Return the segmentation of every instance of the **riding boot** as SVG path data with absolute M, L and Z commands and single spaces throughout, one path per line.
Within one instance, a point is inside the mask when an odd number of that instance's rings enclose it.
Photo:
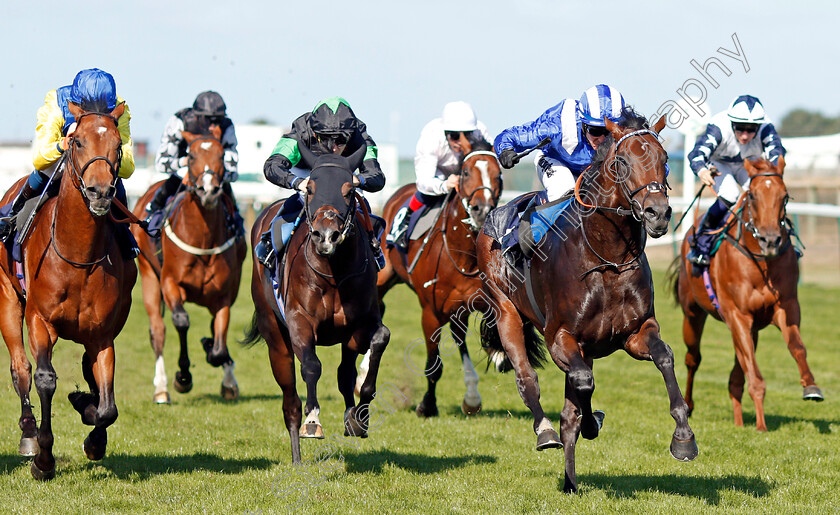
M 165 181 L 162 185 L 156 192 L 153 198 L 146 208 L 147 216 L 161 210 L 164 208 L 169 198 L 173 196 L 178 190 L 183 180 L 176 174 L 172 173 Z
M 407 251 L 408 243 L 408 236 L 407 232 L 411 217 L 414 211 L 409 207 L 404 207 L 397 212 L 394 219 L 394 224 L 391 231 L 386 238 L 386 242 L 396 247 L 404 253 Z
M 261 264 L 273 273 L 276 265 L 276 252 L 272 245 L 271 236 L 271 230 L 261 233 L 260 240 L 254 247 L 254 254 L 260 264 Z
M 378 270 L 382 270 L 386 264 L 384 254 L 383 254 L 379 240 L 376 237 L 376 231 L 374 230 L 369 233 L 370 243 L 371 248 L 378 268 Z
M 0 238 L 4 241 L 11 235 L 14 230 L 15 223 L 15 219 L 27 201 L 42 193 L 29 185 L 29 182 L 25 182 L 22 189 L 12 203 L 11 209 L 9 213 L 6 217 L 0 218 Z
M 233 212 L 229 213 L 227 210 L 225 211 L 228 229 L 231 234 L 241 235 L 245 233 L 244 224 L 244 220 L 239 211 L 237 202 L 234 195 L 230 182 L 224 181 L 222 184 L 223 193 L 231 200 L 233 207 Z
M 712 233 L 718 226 L 729 207 L 727 202 L 719 198 L 709 209 L 703 218 L 694 236 L 690 242 L 691 247 L 690 251 L 686 257 L 692 263 L 701 267 L 708 267 L 710 264 L 710 255 L 712 247 L 718 235 Z

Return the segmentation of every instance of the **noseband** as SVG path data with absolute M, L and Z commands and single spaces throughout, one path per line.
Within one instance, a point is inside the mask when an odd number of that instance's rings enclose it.
M 224 163 L 222 163 L 221 170 L 214 170 L 206 166 L 202 173 L 195 177 L 194 180 L 191 174 L 187 173 L 188 179 L 188 191 L 195 191 L 200 181 L 204 175 L 210 175 L 215 176 L 217 173 L 222 172 L 222 177 L 220 177 L 220 185 L 224 180 Z M 199 142 L 206 141 L 215 142 L 221 144 L 215 137 L 209 136 L 201 136 L 197 138 L 190 144 L 189 149 L 192 149 L 193 145 Z
M 620 208 L 616 208 L 616 212 L 621 215 L 631 214 L 636 221 L 643 222 L 644 205 L 650 195 L 654 193 L 662 193 L 668 199 L 667 188 L 667 177 L 664 184 L 654 181 L 648 183 L 630 191 L 625 180 L 617 181 L 626 199 L 631 206 L 629 212 Z M 613 153 L 617 154 L 619 148 L 622 143 L 629 138 L 635 136 L 641 136 L 645 134 L 651 134 L 658 140 L 658 134 L 650 129 L 643 129 L 632 132 L 621 137 L 616 144 Z M 634 198 L 641 190 L 645 190 L 645 195 L 640 202 Z M 623 157 L 615 155 L 614 160 L 621 162 L 623 166 L 627 167 L 627 164 Z M 642 145 L 647 146 L 648 142 L 644 141 Z
M 470 208 L 470 203 L 473 197 L 479 192 L 483 190 L 489 191 L 493 201 L 494 205 L 498 203 L 498 197 L 492 187 L 484 185 L 476 188 L 467 195 L 459 194 L 463 207 L 468 216 L 462 222 L 469 225 L 474 231 L 478 231 L 480 228 L 474 217 Z M 464 189 L 465 168 L 467 160 L 474 156 L 481 155 L 491 156 L 498 161 L 496 154 L 490 151 L 479 150 L 467 154 L 464 158 L 464 163 L 459 174 L 459 186 L 458 191 L 463 193 Z
M 352 200 L 347 211 L 343 214 L 344 218 L 338 244 L 341 244 L 349 233 L 353 226 L 354 212 L 356 208 L 356 196 L 355 193 L 351 196 Z M 308 236 L 311 235 L 311 231 L 316 217 L 311 213 L 309 201 L 309 194 L 304 195 L 304 209 L 306 216 L 306 221 L 310 228 Z M 319 166 L 319 168 L 323 166 L 332 166 L 343 169 L 346 168 L 333 164 L 325 164 Z M 340 212 L 338 216 L 343 216 Z
M 744 209 L 747 211 L 748 219 L 746 220 L 740 216 L 740 209 L 738 212 L 729 210 L 733 217 L 739 224 L 752 234 L 758 242 L 761 235 L 754 222 L 753 210 L 753 206 L 755 199 L 751 192 L 748 188 L 744 193 Z M 785 236 L 785 240 L 780 249 L 779 254 L 783 252 L 791 242 L 790 236 L 791 232 L 787 225 L 786 207 L 790 197 L 786 193 L 779 217 L 778 224 L 781 231 Z M 766 259 L 766 256 L 751 251 L 739 243 L 735 246 L 744 253 L 755 259 Z M 755 175 L 750 178 L 750 182 L 757 177 L 778 177 L 784 180 L 781 174 L 773 172 L 763 172 Z M 732 238 L 727 234 L 731 241 L 736 242 L 740 239 L 740 234 L 737 238 Z
M 94 163 L 101 160 L 107 164 L 111 172 L 113 179 L 109 187 L 115 187 L 116 182 L 122 157 L 122 147 L 121 140 L 117 148 L 117 156 L 116 163 L 111 162 L 106 156 L 95 156 L 89 160 L 80 168 L 78 164 L 75 143 L 77 138 L 74 134 L 70 141 L 70 156 L 71 169 L 78 181 L 76 187 L 87 201 L 95 200 L 90 198 L 83 176 L 87 169 Z M 117 128 L 118 126 L 118 120 L 109 114 L 103 113 L 86 112 L 81 115 L 77 123 L 83 118 L 87 116 L 95 116 L 106 117 L 112 120 Z

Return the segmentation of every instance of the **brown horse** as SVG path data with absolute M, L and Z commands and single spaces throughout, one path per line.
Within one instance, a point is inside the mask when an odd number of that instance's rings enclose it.
M 671 212 L 666 191 L 666 154 L 656 135 L 664 126 L 664 117 L 650 130 L 645 119 L 626 109 L 624 127 L 606 121 L 610 136 L 599 147 L 592 166 L 579 177 L 575 198 L 539 243 L 528 268 L 519 273 L 532 277 L 523 285 L 503 257 L 500 245 L 483 230 L 477 241 L 479 268 L 485 274 L 484 289 L 495 303 L 495 331 L 482 332 L 482 336 L 495 336 L 512 362 L 520 395 L 533 415 L 538 450 L 565 446 L 565 492 L 577 491 L 574 451 L 579 433 L 589 440 L 598 436 L 604 414 L 591 408 L 594 385 L 592 362 L 621 348 L 637 360 L 652 360 L 663 375 L 670 402 L 670 413 L 677 423 L 669 450 L 679 460 L 692 460 L 698 453 L 693 432 L 688 425 L 688 408 L 680 392 L 673 368 L 673 353 L 661 338 L 654 312 L 652 276 L 644 253 L 646 233 L 656 238 L 666 233 Z M 528 359 L 525 332 L 535 326 L 544 336 L 551 359 L 566 373 L 565 405 L 562 412 L 561 439 L 542 410 L 537 376 Z M 485 228 L 494 224 L 497 210 L 491 213 Z
M 138 226 L 134 232 L 141 250 L 139 261 L 145 307 L 150 321 L 150 339 L 155 355 L 154 402 L 170 403 L 163 357 L 165 334 L 161 299 L 172 312 L 172 319 L 180 340 L 179 368 L 172 386 L 180 393 L 189 392 L 193 386 L 188 351 L 187 334 L 191 322 L 183 304 L 190 302 L 207 308 L 212 316 L 210 327 L 212 337 L 201 339 L 207 362 L 215 367 L 222 366 L 224 373 L 221 388 L 222 398 L 230 400 L 238 398 L 239 392 L 233 371 L 234 363 L 228 352 L 226 341 L 230 318 L 230 309 L 238 294 L 242 265 L 248 248 L 243 235 L 229 231 L 225 212 L 232 209 L 229 198 L 221 192 L 225 171 L 219 128 L 214 126 L 210 135 L 202 136 L 184 132 L 183 136 L 188 144 L 188 171 L 183 180 L 183 191 L 171 203 L 158 249 L 156 241 Z M 136 216 L 141 217 L 147 204 L 161 185 L 162 181 L 153 185 L 139 200 L 134 210 Z
M 471 312 L 488 310 L 483 297 L 475 294 L 481 287 L 475 249 L 475 238 L 489 212 L 496 206 L 502 191 L 502 175 L 498 161 L 490 145 L 484 141 L 470 146 L 462 134 L 462 145 L 466 146 L 458 187 L 447 197 L 435 224 L 423 239 L 409 242 L 407 258 L 396 248 L 391 248 L 386 254 L 387 265 L 379 272 L 378 283 L 380 300 L 398 282 L 404 282 L 417 293 L 422 309 L 421 322 L 425 338 L 427 357 L 425 368 L 410 365 L 418 374 L 427 376 L 428 390 L 415 410 L 419 416 L 429 417 L 438 415 L 435 392 L 436 384 L 442 375 L 443 363 L 440 357 L 441 334 L 444 326 L 448 323 L 463 364 L 466 391 L 461 407 L 465 414 L 476 414 L 481 408 L 481 398 L 477 387 L 479 379 L 464 342 Z M 409 197 L 416 193 L 416 186 L 412 184 L 400 188 L 386 203 L 383 214 L 389 225 L 383 235 L 390 231 L 396 213 Z M 416 260 L 415 268 L 409 272 L 410 264 Z M 455 349 L 444 346 L 444 353 Z
M 772 323 L 780 329 L 791 353 L 798 365 L 803 392 L 803 399 L 821 401 L 823 397 L 807 364 L 805 347 L 800 336 L 800 308 L 797 295 L 797 285 L 799 276 L 798 259 L 790 238 L 791 233 L 786 216 L 786 205 L 789 198 L 783 179 L 784 158 L 780 157 L 777 166 L 765 160 L 753 162 L 746 160 L 745 165 L 750 177 L 749 187 L 741 196 L 723 229 L 724 238 L 708 269 L 708 277 L 719 307 L 714 305 L 706 289 L 702 272 L 685 259 L 689 249 L 689 238 L 684 239 L 674 294 L 684 313 L 683 338 L 688 348 L 685 360 L 688 371 L 685 394 L 690 413 L 695 408 L 692 396 L 694 377 L 701 361 L 700 342 L 707 315 L 726 322 L 732 334 L 736 358 L 729 380 L 729 390 L 736 426 L 743 426 L 742 403 L 746 373 L 749 394 L 755 405 L 757 431 L 767 431 L 763 403 L 766 385 L 758 367 L 755 354 L 760 330 Z
M 47 201 L 37 213 L 30 235 L 22 244 L 22 266 L 15 263 L 8 251 L 4 255 L 0 280 L 0 330 L 10 352 L 12 380 L 21 401 L 21 427 L 20 454 L 35 455 L 30 471 L 35 479 L 49 479 L 55 476 L 54 439 L 51 423 L 57 376 L 51 362 L 54 346 L 58 338 L 75 341 L 84 345 L 82 364 L 83 376 L 90 389 L 90 393 L 74 392 L 68 397 L 85 424 L 94 426 L 84 442 L 84 452 L 90 460 L 102 460 L 106 451 L 107 429 L 118 417 L 114 394 L 114 340 L 127 319 L 137 271 L 133 260 L 124 261 L 115 241 L 115 228 L 107 216 L 115 194 L 121 153 L 121 141 L 116 123 L 126 107 L 122 103 L 109 113 L 85 112 L 72 102 L 69 108 L 78 125 L 70 141 L 58 196 Z M 28 328 L 30 352 L 36 364 L 35 384 L 41 403 L 41 425 L 38 431 L 30 402 L 31 367 L 24 350 L 22 324 L 24 317 Z M 21 179 L 3 198 L 4 203 L 11 200 L 24 183 Z
M 270 363 L 275 378 L 283 393 L 283 411 L 286 426 L 290 434 L 293 463 L 300 462 L 300 438 L 325 438 L 319 419 L 320 408 L 317 397 L 317 383 L 321 374 L 321 363 L 316 354 L 316 345 L 341 345 L 341 362 L 338 368 L 338 388 L 345 401 L 345 435 L 367 437 L 370 402 L 374 399 L 379 362 L 390 338 L 390 332 L 382 323 L 376 291 L 376 267 L 367 232 L 354 221 L 358 202 L 363 202 L 355 193 L 352 170 L 356 169 L 364 158 L 365 146 L 348 158 L 331 154 L 316 157 L 308 148 L 300 144 L 301 159 L 311 170 L 305 196 L 305 223 L 290 237 L 282 260 L 278 259 L 279 277 L 275 288 L 271 272 L 253 259 L 252 294 L 256 310 L 251 326 L 243 343 L 251 346 L 264 337 L 268 345 Z M 261 234 L 268 230 L 282 204 L 280 200 L 267 208 L 257 217 L 251 233 L 251 242 L 259 242 Z M 356 357 L 372 349 L 369 373 L 361 389 L 359 406 L 355 405 Z M 307 387 L 306 418 L 301 428 L 301 401 L 296 391 L 295 355 L 300 362 L 301 374 Z

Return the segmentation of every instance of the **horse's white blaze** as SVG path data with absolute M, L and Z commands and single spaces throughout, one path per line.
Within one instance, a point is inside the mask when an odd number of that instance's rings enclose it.
M 319 414 L 319 408 L 314 408 L 307 416 L 303 424 L 308 424 L 312 423 L 320 425 Z
M 224 387 L 225 386 L 229 388 L 234 389 L 238 388 L 237 382 L 233 372 L 234 370 L 235 364 L 231 362 L 232 363 L 226 363 L 222 365 L 224 371 L 224 375 L 222 383 Z
M 771 180 L 767 178 L 765 183 L 767 188 L 770 189 L 771 187 Z
M 491 187 L 489 175 L 488 170 L 488 162 L 484 160 L 480 160 L 475 163 L 475 165 L 479 170 L 481 175 L 482 181 L 483 186 L 489 189 L 483 189 L 485 197 L 487 202 L 492 202 L 491 191 L 492 187 Z
M 202 177 L 202 179 L 205 191 L 209 191 L 210 190 L 212 186 L 212 182 L 213 178 L 211 174 L 207 173 L 205 173 Z M 205 166 L 205 172 L 213 172 L 208 168 L 210 167 Z
M 479 377 L 468 355 L 464 355 L 463 358 L 464 380 L 466 391 L 464 398 L 465 404 L 472 407 L 481 406 L 481 398 L 477 386 L 479 381 Z
M 209 150 L 212 146 L 213 143 L 209 141 L 205 141 L 205 142 L 200 143 L 200 148 L 203 150 Z
M 108 128 L 106 127 L 98 127 L 97 130 L 97 132 L 101 135 L 107 132 Z
M 155 393 L 166 392 L 167 388 L 168 380 L 166 375 L 163 356 L 161 355 L 156 359 L 155 366 L 155 373 L 153 383 L 155 386 Z

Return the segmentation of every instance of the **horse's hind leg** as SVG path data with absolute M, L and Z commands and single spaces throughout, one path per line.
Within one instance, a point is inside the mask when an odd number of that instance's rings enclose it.
M 158 404 L 169 404 L 170 400 L 168 389 L 168 380 L 165 368 L 163 353 L 165 342 L 166 329 L 163 317 L 163 307 L 160 283 L 154 271 L 147 261 L 142 256 L 137 259 L 141 273 L 144 306 L 150 323 L 149 331 L 150 343 L 155 356 L 155 372 L 153 380 L 154 390 L 153 401 Z
M 301 401 L 297 393 L 294 357 L 279 330 L 276 326 L 276 322 L 272 323 L 261 320 L 258 324 L 260 332 L 266 339 L 268 346 L 270 364 L 276 382 L 281 388 L 283 395 L 283 404 L 282 408 L 286 427 L 289 431 L 293 463 L 300 463 L 301 459 L 300 446 L 300 432 L 302 415 L 301 410 Z M 269 317 L 273 318 L 273 314 L 269 313 Z
M 224 373 L 223 380 L 221 386 L 221 395 L 224 400 L 236 400 L 239 396 L 239 391 L 238 384 L 233 372 L 235 366 L 234 362 L 229 354 L 226 340 L 230 319 L 230 306 L 226 305 L 217 311 L 211 322 L 211 331 L 214 337 L 210 341 L 210 348 L 208 349 L 207 338 L 201 339 L 207 354 L 207 361 L 213 366 L 222 366 Z
M 3 307 L 0 311 L 0 331 L 10 354 L 10 368 L 13 386 L 20 399 L 21 405 L 21 414 L 19 420 L 19 426 L 22 431 L 19 446 L 19 453 L 24 456 L 33 456 L 38 453 L 37 432 L 37 424 L 32 409 L 30 400 L 31 380 L 31 365 L 25 353 L 22 329 L 22 306 L 17 300 L 15 291 L 8 291 L 5 284 L 1 294 L 3 298 Z
M 625 350 L 634 358 L 640 360 L 652 360 L 663 376 L 668 394 L 670 407 L 670 412 L 676 423 L 676 427 L 672 437 L 670 451 L 673 457 L 681 461 L 689 461 L 694 459 L 698 453 L 695 437 L 688 423 L 688 407 L 680 391 L 674 372 L 674 359 L 672 350 L 661 338 L 659 334 L 659 326 L 655 318 L 649 318 L 642 326 L 639 332 L 629 337 L 625 345 Z
M 707 316 L 706 312 L 695 305 L 691 310 L 686 312 L 683 321 L 683 338 L 687 348 L 685 362 L 687 369 L 686 389 L 684 394 L 684 398 L 688 407 L 688 415 L 690 416 L 694 409 L 693 394 L 693 386 L 695 375 L 700 365 L 702 359 L 700 349 L 701 338 Z
M 449 325 L 454 339 L 459 349 L 463 367 L 464 379 L 466 390 L 461 407 L 462 412 L 466 415 L 476 415 L 481 409 L 482 404 L 480 394 L 478 390 L 479 377 L 472 363 L 465 340 L 468 328 L 469 320 L 469 313 L 465 310 L 457 318 L 452 320 Z
M 786 342 L 790 353 L 795 360 L 799 370 L 801 384 L 803 388 L 803 400 L 822 401 L 824 398 L 807 363 L 807 352 L 801 337 L 799 328 L 800 322 L 800 307 L 798 302 L 795 298 L 774 312 L 773 322 L 781 331 Z
M 365 344 L 368 340 L 371 352 L 369 372 L 360 390 L 360 397 L 358 406 L 349 408 L 345 413 L 345 436 L 367 437 L 370 411 L 370 405 L 376 394 L 376 383 L 382 356 L 390 338 L 390 332 L 386 326 L 382 325 L 380 320 L 372 329 L 366 330 L 362 333 L 355 333 L 350 343 L 352 347 L 359 348 L 362 342 L 358 341 L 359 338 L 365 338 Z

